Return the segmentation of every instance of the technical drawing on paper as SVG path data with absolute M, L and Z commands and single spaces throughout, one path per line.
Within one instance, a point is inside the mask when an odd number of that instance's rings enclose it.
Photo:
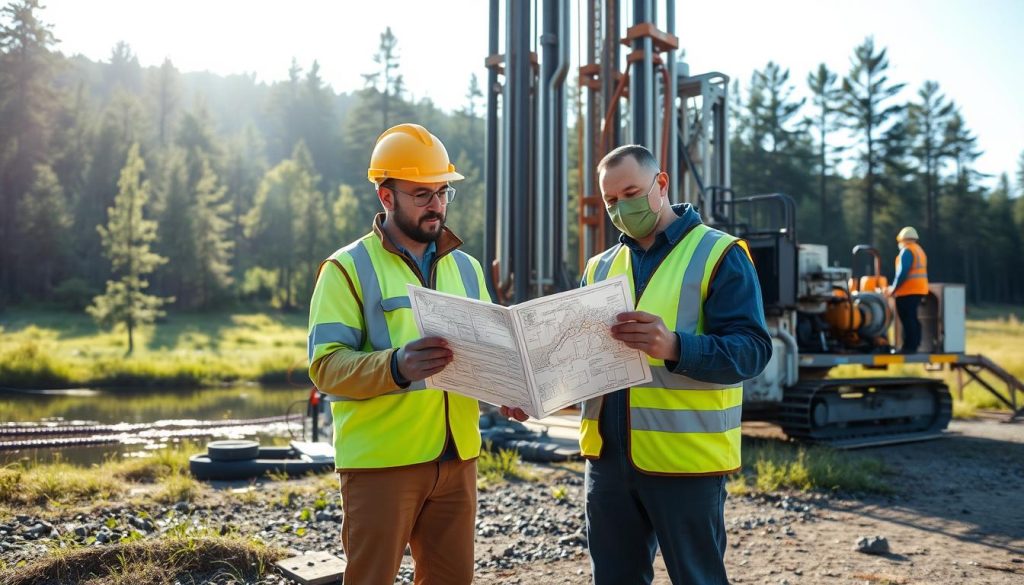
M 533 410 L 523 365 L 516 342 L 510 311 L 504 307 L 452 296 L 422 288 L 410 287 L 410 299 L 424 336 L 438 336 L 447 340 L 454 355 L 453 361 L 441 372 L 428 380 L 429 386 L 441 388 L 470 396 L 493 404 L 513 406 Z
M 624 278 L 597 285 L 532 301 L 514 308 L 527 349 L 529 365 L 543 411 L 547 412 L 598 395 L 650 380 L 650 372 L 645 355 L 613 339 L 609 334 L 617 313 L 632 310 Z

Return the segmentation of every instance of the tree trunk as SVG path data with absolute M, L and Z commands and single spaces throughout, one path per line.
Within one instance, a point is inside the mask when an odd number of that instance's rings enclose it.
M 128 350 L 126 355 L 132 355 L 134 346 L 133 343 L 133 319 L 129 318 L 126 322 L 128 335 Z
M 290 266 L 286 271 L 286 281 L 285 285 L 287 289 L 287 300 L 286 304 L 288 309 L 294 308 L 294 302 L 293 289 L 291 275 L 291 271 Z
M 826 132 L 825 127 L 826 121 L 826 109 L 822 107 L 821 124 L 820 169 L 821 172 L 820 183 L 821 234 L 823 238 L 828 232 L 827 220 L 826 183 L 827 164 L 826 155 Z

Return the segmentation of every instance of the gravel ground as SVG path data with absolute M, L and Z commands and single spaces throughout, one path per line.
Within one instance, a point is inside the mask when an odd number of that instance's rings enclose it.
M 784 493 L 731 497 L 726 510 L 729 544 L 726 560 L 733 583 L 797 584 L 801 583 L 892 584 L 909 585 L 959 583 L 1024 584 L 1024 501 L 1019 494 L 1024 477 L 1024 425 L 989 421 L 953 422 L 947 438 L 937 441 L 872 449 L 863 452 L 883 459 L 892 471 L 893 496 L 860 496 L 826 493 Z M 217 484 L 217 490 L 193 502 L 167 506 L 106 505 L 87 512 L 58 509 L 6 518 L 0 524 L 0 558 L 10 566 L 42 555 L 61 538 L 102 546 L 134 531 L 147 538 L 185 524 L 208 527 L 217 532 L 237 531 L 292 550 L 340 552 L 341 507 L 334 476 L 252 484 Z M 537 481 L 503 483 L 480 492 L 476 547 L 477 583 L 589 583 L 590 577 L 583 523 L 582 465 L 536 468 Z M 871 555 L 856 550 L 859 538 L 882 536 L 889 551 Z M 398 582 L 411 582 L 412 558 L 406 556 Z M 659 558 L 655 583 L 670 583 Z M 262 585 L 289 582 L 274 573 L 258 582 Z

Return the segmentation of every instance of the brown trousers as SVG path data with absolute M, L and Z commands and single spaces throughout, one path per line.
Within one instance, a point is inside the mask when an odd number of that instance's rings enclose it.
M 340 472 L 343 504 L 342 542 L 347 559 L 345 585 L 392 585 L 396 579 L 406 545 L 410 545 L 415 565 L 415 585 L 458 585 L 471 583 L 474 569 L 474 539 L 477 498 L 476 485 L 476 460 L 462 461 L 456 459 L 443 462 L 432 462 L 403 467 L 368 471 Z

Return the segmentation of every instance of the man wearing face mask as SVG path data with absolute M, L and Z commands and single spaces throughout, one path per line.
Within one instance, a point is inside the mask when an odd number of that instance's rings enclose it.
M 627 388 L 584 403 L 580 447 L 588 460 L 586 471 L 588 540 L 595 584 L 651 583 L 653 558 L 659 545 L 673 584 L 724 585 L 728 583 L 723 558 L 727 546 L 724 520 L 725 476 L 740 468 L 740 417 L 742 405 L 742 381 L 760 374 L 772 354 L 771 340 L 767 331 L 756 273 L 746 250 L 736 238 L 703 225 L 697 210 L 688 204 L 672 205 L 668 199 L 668 180 L 650 151 L 639 144 L 613 149 L 598 165 L 600 188 L 611 220 L 622 233 L 619 244 L 588 261 L 582 285 L 625 274 L 632 280 L 636 310 L 618 315 L 612 337 L 647 354 L 654 380 L 642 387 Z
M 311 303 L 308 346 L 311 378 L 321 391 L 335 397 L 332 404 L 336 466 L 340 474 L 343 503 L 342 543 L 347 557 L 346 583 L 381 585 L 394 583 L 407 542 L 411 547 L 417 584 L 469 584 L 474 570 L 474 532 L 476 505 L 476 461 L 481 446 L 478 401 L 426 386 L 425 379 L 443 370 L 453 359 L 444 338 L 419 338 L 406 288 L 409 283 L 460 296 L 490 301 L 481 268 L 476 259 L 457 249 L 462 242 L 444 226 L 447 208 L 456 193 L 449 183 L 461 179 L 439 139 L 417 124 L 400 124 L 378 137 L 367 174 L 385 211 L 376 216 L 370 233 L 335 252 L 321 265 Z

